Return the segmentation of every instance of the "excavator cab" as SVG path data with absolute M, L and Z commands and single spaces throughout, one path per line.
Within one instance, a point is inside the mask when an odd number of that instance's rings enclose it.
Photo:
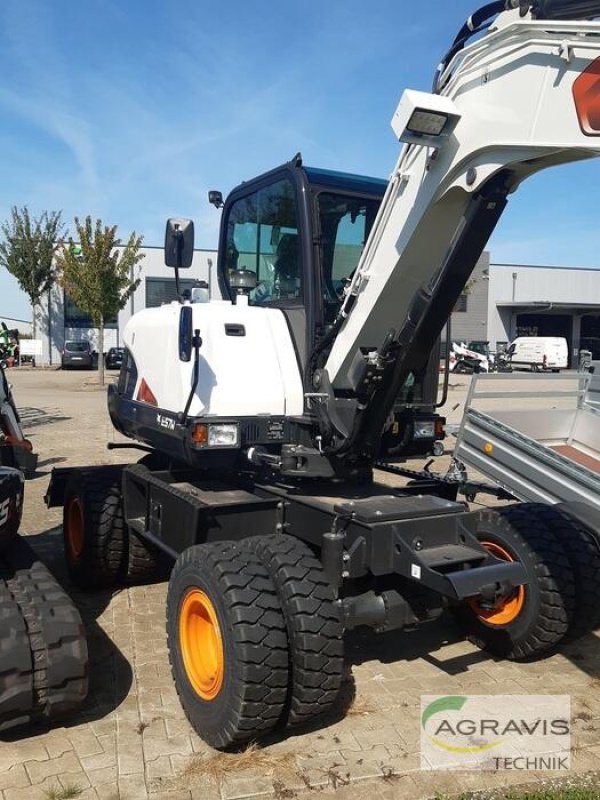
M 379 179 L 310 168 L 303 165 L 301 156 L 297 155 L 292 161 L 235 188 L 224 204 L 219 250 L 218 272 L 222 297 L 234 299 L 236 292 L 230 281 L 234 271 L 249 270 L 256 274 L 257 287 L 248 295 L 250 304 L 282 309 L 292 335 L 299 364 L 304 374 L 312 351 L 335 317 L 344 295 L 344 288 L 355 270 L 377 213 L 387 184 Z

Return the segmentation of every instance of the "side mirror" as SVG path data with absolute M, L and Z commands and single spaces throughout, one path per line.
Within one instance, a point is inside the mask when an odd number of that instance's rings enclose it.
M 164 250 L 166 266 L 177 269 L 190 268 L 192 263 L 194 248 L 194 225 L 192 220 L 171 218 L 167 221 L 165 237 L 165 246 Z

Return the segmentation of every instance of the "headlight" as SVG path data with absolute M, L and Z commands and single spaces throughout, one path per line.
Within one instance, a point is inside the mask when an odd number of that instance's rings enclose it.
M 414 429 L 413 438 L 416 439 L 430 438 L 434 438 L 435 434 L 435 421 L 428 421 L 426 422 L 415 422 Z
M 210 424 L 208 432 L 208 447 L 231 446 L 236 446 L 238 442 L 238 426 L 235 424 L 220 424 L 216 425 Z
M 193 426 L 191 432 L 192 441 L 197 445 L 208 447 L 236 447 L 238 444 L 238 424 L 212 424 L 200 423 Z

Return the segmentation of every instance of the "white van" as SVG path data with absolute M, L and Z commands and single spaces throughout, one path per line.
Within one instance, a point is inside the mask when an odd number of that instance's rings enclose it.
M 529 369 L 533 371 L 547 371 L 558 372 L 562 369 L 566 369 L 568 365 L 568 347 L 566 339 L 562 337 L 518 337 L 508 347 L 506 354 L 509 358 L 509 364 L 514 368 Z

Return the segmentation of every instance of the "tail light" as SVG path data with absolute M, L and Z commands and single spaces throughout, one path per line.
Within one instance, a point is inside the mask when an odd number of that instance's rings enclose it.
M 435 434 L 436 438 L 445 438 L 445 420 L 441 418 L 435 420 Z

